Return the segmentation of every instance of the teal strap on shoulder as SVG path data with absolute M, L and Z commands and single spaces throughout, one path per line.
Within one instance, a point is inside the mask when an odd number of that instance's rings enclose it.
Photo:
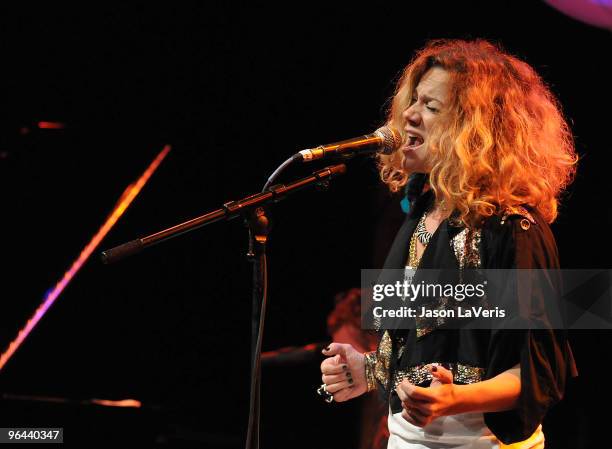
M 407 214 L 410 212 L 410 202 L 408 196 L 408 185 L 406 185 L 404 189 L 404 196 L 400 203 L 401 208 L 404 213 Z
M 402 211 L 406 214 L 408 214 L 410 211 L 410 203 L 407 196 L 406 196 L 401 200 L 400 204 Z

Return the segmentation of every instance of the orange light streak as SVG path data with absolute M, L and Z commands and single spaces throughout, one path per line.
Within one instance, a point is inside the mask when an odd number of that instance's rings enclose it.
M 115 400 L 91 399 L 91 403 L 103 406 L 114 407 L 142 408 L 141 402 L 133 399 Z
M 59 122 L 40 121 L 38 124 L 39 129 L 64 129 L 66 124 Z
M 102 226 L 92 239 L 82 251 L 69 269 L 51 291 L 47 292 L 43 301 L 34 314 L 27 322 L 23 329 L 20 330 L 16 338 L 12 341 L 7 349 L 0 357 L 0 371 L 25 340 L 30 333 L 69 283 L 74 277 L 129 206 L 136 197 L 171 149 L 171 145 L 166 145 L 136 182 L 128 186 L 120 198 L 115 208 L 108 217 Z

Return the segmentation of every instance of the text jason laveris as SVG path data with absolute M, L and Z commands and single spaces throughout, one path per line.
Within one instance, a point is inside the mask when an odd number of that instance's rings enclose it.
M 470 318 L 504 318 L 506 315 L 506 310 L 498 307 L 491 309 L 475 306 L 467 308 L 458 306 L 456 309 L 431 309 L 424 307 L 402 307 L 395 309 L 391 309 L 387 310 L 382 307 L 375 307 L 373 310 L 374 317 L 379 318 Z

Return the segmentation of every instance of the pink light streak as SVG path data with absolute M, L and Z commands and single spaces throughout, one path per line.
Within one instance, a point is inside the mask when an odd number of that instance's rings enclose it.
M 71 281 L 115 224 L 127 209 L 136 197 L 171 149 L 171 145 L 166 145 L 136 182 L 128 186 L 123 193 L 114 209 L 108 217 L 102 226 L 92 239 L 82 251 L 69 269 L 51 291 L 47 292 L 41 304 L 37 309 L 34 314 L 27 322 L 24 328 L 20 330 L 16 338 L 10 343 L 8 348 L 0 357 L 0 371 L 25 340 L 65 288 Z

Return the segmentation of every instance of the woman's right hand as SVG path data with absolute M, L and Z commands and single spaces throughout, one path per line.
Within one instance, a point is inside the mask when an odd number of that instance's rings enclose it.
M 367 391 L 367 385 L 365 375 L 365 359 L 364 354 L 356 351 L 351 344 L 332 343 L 322 351 L 324 355 L 329 356 L 321 363 L 322 380 L 325 385 L 328 392 L 333 395 L 335 401 L 342 402 L 359 396 Z

